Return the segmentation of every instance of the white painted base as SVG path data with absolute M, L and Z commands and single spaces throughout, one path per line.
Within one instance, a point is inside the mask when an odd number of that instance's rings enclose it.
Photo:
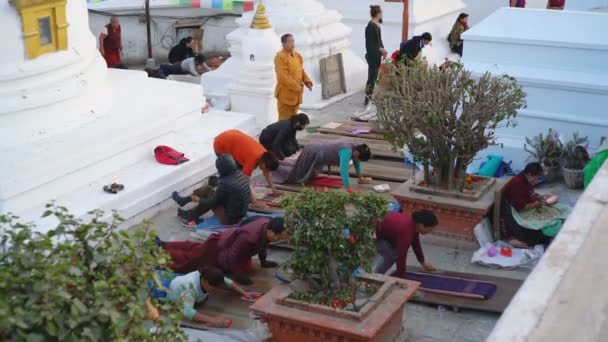
M 223 130 L 237 128 L 255 135 L 254 119 L 251 115 L 213 111 L 204 115 L 199 112 L 204 100 L 199 86 L 180 82 L 150 79 L 142 72 L 109 69 L 106 82 L 113 87 L 99 88 L 98 92 L 47 107 L 43 111 L 37 110 L 25 111 L 0 117 L 1 129 L 7 139 L 1 146 L 6 163 L 0 172 L 3 181 L 0 196 L 0 211 L 12 212 L 28 220 L 34 220 L 42 213 L 44 204 L 53 199 L 66 206 L 78 216 L 96 208 L 107 210 L 118 209 L 121 215 L 128 218 L 156 204 L 160 199 L 168 197 L 172 189 L 188 186 L 214 172 L 214 155 L 211 147 L 213 138 Z M 156 163 L 152 150 L 159 144 L 168 145 L 185 153 L 192 161 L 180 166 L 166 166 Z M 118 195 L 105 194 L 101 187 L 112 182 L 123 183 L 127 189 Z
M 498 143 L 504 144 L 505 152 L 512 156 L 516 168 L 522 168 L 528 155 L 523 150 L 525 138 L 548 132 L 548 128 L 556 129 L 564 139 L 569 139 L 575 131 L 589 138 L 591 150 L 599 146 L 600 138 L 608 133 L 608 123 L 604 108 L 608 107 L 608 38 L 598 33 L 608 31 L 608 14 L 543 10 L 527 10 L 503 8 L 499 10 L 464 34 L 465 53 L 462 61 L 466 68 L 479 75 L 489 71 L 496 75 L 507 74 L 516 78 L 527 94 L 528 107 L 518 112 L 518 126 L 514 128 L 504 128 L 497 131 Z M 598 32 L 589 37 L 587 32 Z M 530 32 L 528 27 L 538 27 Z M 479 155 L 485 157 L 485 152 Z

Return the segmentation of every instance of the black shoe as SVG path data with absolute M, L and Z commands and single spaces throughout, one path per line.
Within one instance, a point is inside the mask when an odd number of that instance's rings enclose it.
M 177 210 L 177 216 L 182 219 L 189 219 L 189 212 L 186 210 L 179 208 Z
M 208 178 L 208 185 L 212 187 L 216 187 L 218 182 L 218 177 L 214 175 Z
M 180 207 L 185 205 L 189 203 L 191 200 L 190 196 L 185 197 L 181 197 L 175 190 L 172 194 L 172 198 Z
M 160 248 L 164 248 L 165 246 L 165 242 L 159 239 L 161 238 L 157 237 L 159 236 L 155 237 L 154 242 L 156 246 Z

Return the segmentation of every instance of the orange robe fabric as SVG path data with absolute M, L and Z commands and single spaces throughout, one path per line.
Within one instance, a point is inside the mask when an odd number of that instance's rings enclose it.
M 296 114 L 302 101 L 303 95 L 303 91 L 305 83 L 312 82 L 304 70 L 303 63 L 303 59 L 301 55 L 295 51 L 289 52 L 282 50 L 276 56 L 274 61 L 277 80 L 275 92 L 275 97 L 277 98 L 279 115 L 279 120 L 289 119 L 292 115 Z
M 267 151 L 260 143 L 250 136 L 238 130 L 234 129 L 232 130 L 228 130 L 218 135 L 214 140 L 213 148 L 216 154 L 230 154 L 238 164 L 242 165 L 242 171 L 246 176 L 251 177 L 253 170 L 257 168 L 262 155 Z

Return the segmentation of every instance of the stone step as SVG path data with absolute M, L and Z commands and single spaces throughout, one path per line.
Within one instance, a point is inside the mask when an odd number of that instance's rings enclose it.
M 211 111 L 205 120 L 200 120 L 198 124 L 177 132 L 173 147 L 186 154 L 190 161 L 178 166 L 171 166 L 159 164 L 154 158 L 152 153 L 147 153 L 135 163 L 116 171 L 111 172 L 99 177 L 72 191 L 54 196 L 57 204 L 69 208 L 72 213 L 78 217 L 86 216 L 87 212 L 93 209 L 103 209 L 106 213 L 105 219 L 110 219 L 111 210 L 117 210 L 118 214 L 127 219 L 136 217 L 144 212 L 151 216 L 150 208 L 158 208 L 159 204 L 167 200 L 175 189 L 179 191 L 190 187 L 215 173 L 215 154 L 212 147 L 213 138 L 223 130 L 235 128 L 253 135 L 254 119 L 250 115 L 231 112 L 221 112 Z M 103 192 L 102 187 L 113 182 L 125 184 L 125 189 L 116 195 Z M 22 216 L 28 219 L 36 219 L 43 211 L 43 204 L 28 209 Z M 40 230 L 44 231 L 57 222 L 52 218 L 45 218 L 36 220 Z M 70 180 L 62 179 L 57 186 Z

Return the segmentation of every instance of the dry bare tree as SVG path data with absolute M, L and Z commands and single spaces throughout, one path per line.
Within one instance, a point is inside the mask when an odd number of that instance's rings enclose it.
M 515 117 L 518 110 L 526 106 L 526 94 L 514 78 L 506 75 L 497 76 L 487 73 L 478 78 L 472 77 L 471 72 L 465 69 L 459 64 L 453 64 L 447 67 L 426 67 L 420 66 L 411 67 L 388 65 L 383 77 L 384 89 L 374 95 L 378 120 L 386 133 L 386 138 L 394 147 L 399 149 L 406 145 L 417 160 L 423 164 L 424 178 L 426 184 L 454 191 L 462 191 L 465 183 L 467 166 L 472 162 L 477 153 L 495 142 L 495 130 L 500 126 L 516 126 Z

